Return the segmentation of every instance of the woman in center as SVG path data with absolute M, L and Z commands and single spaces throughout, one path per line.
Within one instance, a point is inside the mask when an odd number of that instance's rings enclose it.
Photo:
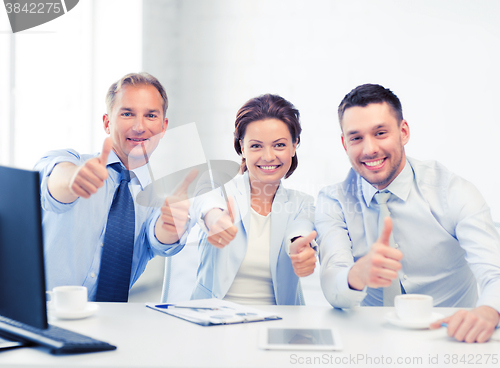
M 192 208 L 193 214 L 203 230 L 200 240 L 200 262 L 196 285 L 192 295 L 192 299 L 219 298 L 243 304 L 264 304 L 295 305 L 304 304 L 299 278 L 313 273 L 316 261 L 315 251 L 311 246 L 316 235 L 314 228 L 314 204 L 312 196 L 284 188 L 281 179 L 288 178 L 298 166 L 296 150 L 300 140 L 301 129 L 298 110 L 288 101 L 277 95 L 266 94 L 249 100 L 238 112 L 235 123 L 234 146 L 237 153 L 242 157 L 241 174 L 221 188 L 196 198 Z

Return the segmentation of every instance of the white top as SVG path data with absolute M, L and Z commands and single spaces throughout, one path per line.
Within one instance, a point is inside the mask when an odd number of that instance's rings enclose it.
M 270 214 L 263 216 L 251 209 L 247 249 L 245 257 L 231 286 L 223 299 L 242 304 L 276 304 L 273 288 L 272 279 L 270 268 L 270 258 L 271 220 Z

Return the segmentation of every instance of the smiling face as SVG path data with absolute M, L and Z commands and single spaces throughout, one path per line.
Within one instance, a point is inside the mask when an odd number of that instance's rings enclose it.
M 404 168 L 406 159 L 404 148 L 409 139 L 409 128 L 405 119 L 399 124 L 390 106 L 385 103 L 373 103 L 363 107 L 357 106 L 346 109 L 341 123 L 342 129 L 342 142 L 354 170 L 377 189 L 383 189 L 389 185 Z
M 260 187 L 270 184 L 277 187 L 290 168 L 292 162 L 292 158 L 295 154 L 297 142 L 293 142 L 290 132 L 286 124 L 277 119 L 266 119 L 264 120 L 254 121 L 247 126 L 243 141 L 240 142 L 242 150 L 242 155 L 246 161 L 246 165 L 248 170 L 252 188 Z
M 124 164 L 126 168 L 130 170 L 143 165 L 147 162 L 144 153 L 144 148 L 148 158 L 156 147 L 163 136 L 167 127 L 168 121 L 163 115 L 162 99 L 160 94 L 154 86 L 150 85 L 141 85 L 135 86 L 129 85 L 125 85 L 116 93 L 115 100 L 110 115 L 103 115 L 104 129 L 112 137 L 113 143 L 113 150 Z

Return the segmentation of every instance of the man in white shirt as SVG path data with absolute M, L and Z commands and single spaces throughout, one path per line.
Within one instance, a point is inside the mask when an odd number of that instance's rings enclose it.
M 410 136 L 408 123 L 403 119 L 400 100 L 390 91 L 379 85 L 368 84 L 357 87 L 345 96 L 339 107 L 339 119 L 342 131 L 342 143 L 351 162 L 352 168 L 344 182 L 323 189 L 319 194 L 316 215 L 316 227 L 319 235 L 322 288 L 327 299 L 334 307 L 347 308 L 358 303 L 362 305 L 383 305 L 383 293 L 396 285 L 398 292 L 432 295 L 436 306 L 457 307 L 477 307 L 469 311 L 462 310 L 430 326 L 437 329 L 443 323 L 448 323 L 448 334 L 460 341 L 483 342 L 489 339 L 500 320 L 500 238 L 494 227 L 488 207 L 475 187 L 434 161 L 422 162 L 406 157 L 404 148 Z M 385 219 L 383 230 L 379 233 L 378 218 L 383 206 L 378 200 L 379 193 L 388 192 L 387 207 L 391 215 Z M 478 299 L 477 284 L 482 294 Z

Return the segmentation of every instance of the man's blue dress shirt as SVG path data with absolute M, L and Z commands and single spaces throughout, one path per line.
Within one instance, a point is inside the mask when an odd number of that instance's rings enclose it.
M 500 312 L 500 237 L 493 224 L 489 208 L 476 188 L 469 182 L 450 172 L 439 163 L 432 161 L 422 162 L 408 158 L 404 169 L 386 189 L 392 193 L 388 205 L 393 223 L 393 237 L 398 249 L 403 253 L 402 268 L 399 273 L 399 279 L 406 292 L 431 295 L 434 299 L 434 305 L 442 307 L 470 307 L 488 305 Z M 355 261 L 366 254 L 378 237 L 377 228 L 379 209 L 373 197 L 377 190 L 352 169 L 344 182 L 325 188 L 319 193 L 315 224 L 319 235 L 322 288 L 327 299 L 335 307 L 345 308 L 356 304 L 382 306 L 382 288 L 367 288 L 360 292 L 349 288 L 347 279 L 348 273 Z
M 62 285 L 82 285 L 88 288 L 89 300 L 95 300 L 103 244 L 108 214 L 116 190 L 120 182 L 120 174 L 108 166 L 120 161 L 114 152 L 110 152 L 107 163 L 109 176 L 104 185 L 88 199 L 80 198 L 69 204 L 60 203 L 52 197 L 48 190 L 47 181 L 55 165 L 62 162 L 70 162 L 78 166 L 97 155 L 81 155 L 73 150 L 59 150 L 48 152 L 34 167 L 40 172 L 41 188 L 41 200 L 43 213 L 44 250 L 45 256 L 47 289 Z M 135 207 L 135 237 L 130 284 L 130 288 L 145 270 L 148 261 L 156 255 L 167 256 L 174 255 L 183 248 L 178 243 L 167 245 L 160 243 L 154 235 L 154 226 L 160 214 L 159 203 L 154 203 L 150 206 L 139 205 L 135 200 L 138 193 L 152 182 L 146 165 L 132 170 L 134 176 L 129 184 Z

